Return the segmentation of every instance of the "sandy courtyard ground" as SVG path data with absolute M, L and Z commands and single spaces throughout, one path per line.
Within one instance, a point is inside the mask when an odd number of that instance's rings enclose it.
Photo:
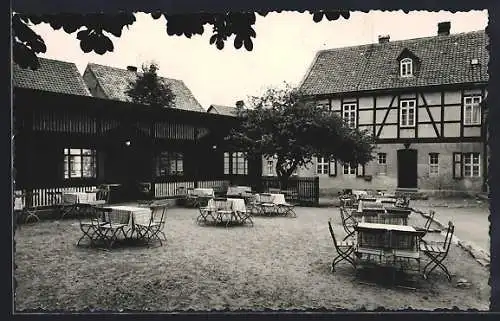
M 168 240 L 162 247 L 123 247 L 107 251 L 85 248 L 77 248 L 75 244 L 80 234 L 76 220 L 46 221 L 31 225 L 24 225 L 16 231 L 15 276 L 17 283 L 15 302 L 17 310 L 43 309 L 47 310 L 80 311 L 85 309 L 151 311 L 184 311 L 190 309 L 198 311 L 221 310 L 306 309 L 323 308 L 334 310 L 338 308 L 356 310 L 362 308 L 372 310 L 382 306 L 388 309 L 401 309 L 410 308 L 428 310 L 439 308 L 451 308 L 488 310 L 490 291 L 488 284 L 489 270 L 481 266 L 469 254 L 453 244 L 446 264 L 454 277 L 450 284 L 440 270 L 427 281 L 417 276 L 416 290 L 360 283 L 353 267 L 341 262 L 333 275 L 329 268 L 335 252 L 327 224 L 329 218 L 334 218 L 336 234 L 343 235 L 338 208 L 297 208 L 298 218 L 275 217 L 271 218 L 255 217 L 254 226 L 228 227 L 197 226 L 194 221 L 197 209 L 171 208 L 169 212 L 165 230 Z M 423 226 L 424 220 L 417 214 L 410 215 L 410 224 Z M 469 288 L 458 288 L 455 281 L 464 277 L 471 283 Z

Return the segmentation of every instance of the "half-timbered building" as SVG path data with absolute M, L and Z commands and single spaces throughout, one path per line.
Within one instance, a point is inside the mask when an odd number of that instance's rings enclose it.
M 256 183 L 249 178 L 255 169 L 255 177 L 260 177 L 260 159 L 240 159 L 238 151 L 230 151 L 223 139 L 236 124 L 237 119 L 229 116 L 207 113 L 196 100 L 184 83 L 178 80 L 168 80 L 176 97 L 175 106 L 171 108 L 154 108 L 129 102 L 123 92 L 136 71 L 91 64 L 87 65 L 83 78 L 73 63 L 40 58 L 40 68 L 34 71 L 13 66 L 14 160 L 16 190 L 32 190 L 36 192 L 33 202 L 38 205 L 52 205 L 55 201 L 48 192 L 70 190 L 84 191 L 102 184 L 116 187 L 117 201 L 153 197 L 157 198 L 175 196 L 180 190 L 192 187 L 213 187 L 222 189 L 233 182 Z
M 390 42 L 390 36 L 379 37 L 378 43 L 318 51 L 299 88 L 318 105 L 325 105 L 344 119 L 350 127 L 367 130 L 376 140 L 375 159 L 366 165 L 344 164 L 325 158 L 317 158 L 314 165 L 298 170 L 301 176 L 319 176 L 321 190 L 334 192 L 348 188 L 397 189 L 479 192 L 486 189 L 487 166 L 486 133 L 484 114 L 481 109 L 487 94 L 488 66 L 487 36 L 483 30 L 450 35 L 450 22 L 438 23 L 437 35 L 421 38 Z M 267 168 L 272 171 L 272 163 Z

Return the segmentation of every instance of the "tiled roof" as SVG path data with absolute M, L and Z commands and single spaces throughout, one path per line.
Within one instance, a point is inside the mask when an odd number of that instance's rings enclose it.
M 488 82 L 487 70 L 489 57 L 487 49 L 488 39 L 484 30 L 471 32 L 373 44 L 324 50 L 318 52 L 310 68 L 303 79 L 300 88 L 307 95 L 315 95 L 399 88 L 421 87 L 437 85 L 479 82 Z M 413 77 L 400 77 L 398 57 L 405 49 L 418 57 L 418 69 Z M 471 66 L 471 59 L 478 59 L 479 65 Z
M 95 77 L 104 93 L 108 99 L 123 101 L 131 101 L 130 97 L 125 93 L 131 81 L 135 80 L 136 76 L 136 72 L 118 68 L 91 63 L 88 63 L 86 72 L 90 71 Z M 187 86 L 180 80 L 165 78 L 162 77 L 163 81 L 169 84 L 172 91 L 175 95 L 175 108 L 186 110 L 204 112 L 206 112 L 193 95 Z
M 232 116 L 236 116 L 236 109 L 235 107 L 220 105 L 210 105 L 209 109 L 206 111 L 209 112 L 223 115 Z
M 86 96 L 90 96 L 90 93 L 83 79 L 74 63 L 67 62 L 43 58 L 39 58 L 40 66 L 37 70 L 23 69 L 13 62 L 13 85 L 14 87 L 69 94 Z

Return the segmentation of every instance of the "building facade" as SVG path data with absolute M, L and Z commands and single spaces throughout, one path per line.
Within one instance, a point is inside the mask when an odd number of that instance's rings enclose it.
M 15 190 L 34 190 L 37 194 L 35 204 L 42 206 L 54 203 L 49 192 L 56 191 L 73 190 L 84 191 L 102 184 L 119 186 L 121 200 L 139 199 L 145 193 L 156 198 L 175 196 L 181 188 L 206 187 L 225 188 L 234 182 L 253 183 L 248 178 L 255 169 L 255 177 L 260 177 L 260 160 L 240 159 L 238 151 L 233 151 L 225 145 L 224 138 L 237 123 L 237 118 L 206 113 L 185 85 L 180 81 L 173 80 L 172 90 L 177 95 L 174 108 L 155 108 L 129 102 L 121 96 L 134 71 L 90 64 L 82 77 L 73 63 L 40 58 L 40 68 L 34 71 L 20 68 L 14 64 L 13 80 L 14 92 L 14 150 Z
M 389 36 L 379 37 L 379 43 L 319 51 L 299 86 L 303 93 L 318 105 L 326 105 L 330 110 L 343 118 L 350 127 L 366 130 L 377 140 L 374 160 L 364 165 L 344 164 L 325 158 L 315 158 L 312 165 L 298 170 L 299 176 L 320 176 L 320 191 L 334 194 L 345 188 L 392 190 L 401 189 L 443 193 L 470 192 L 475 193 L 487 190 L 487 171 L 486 126 L 482 109 L 487 95 L 488 65 L 487 36 L 484 31 L 450 34 L 450 23 L 444 22 L 438 25 L 437 36 L 390 42 Z M 263 175 L 272 175 L 273 161 L 263 159 Z

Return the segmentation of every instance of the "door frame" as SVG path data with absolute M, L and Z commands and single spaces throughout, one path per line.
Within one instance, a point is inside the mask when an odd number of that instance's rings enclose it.
M 418 188 L 418 151 L 415 149 L 404 148 L 406 149 L 401 149 L 397 150 L 397 188 Z M 414 181 L 412 177 L 411 182 L 405 182 L 402 180 L 410 180 L 406 177 L 403 178 L 401 174 L 403 170 L 402 163 L 406 163 L 405 164 L 404 170 L 414 170 Z M 406 157 L 414 157 L 414 167 L 408 163 L 403 160 L 401 155 L 405 153 L 409 156 Z M 407 184 L 409 186 L 403 186 Z

